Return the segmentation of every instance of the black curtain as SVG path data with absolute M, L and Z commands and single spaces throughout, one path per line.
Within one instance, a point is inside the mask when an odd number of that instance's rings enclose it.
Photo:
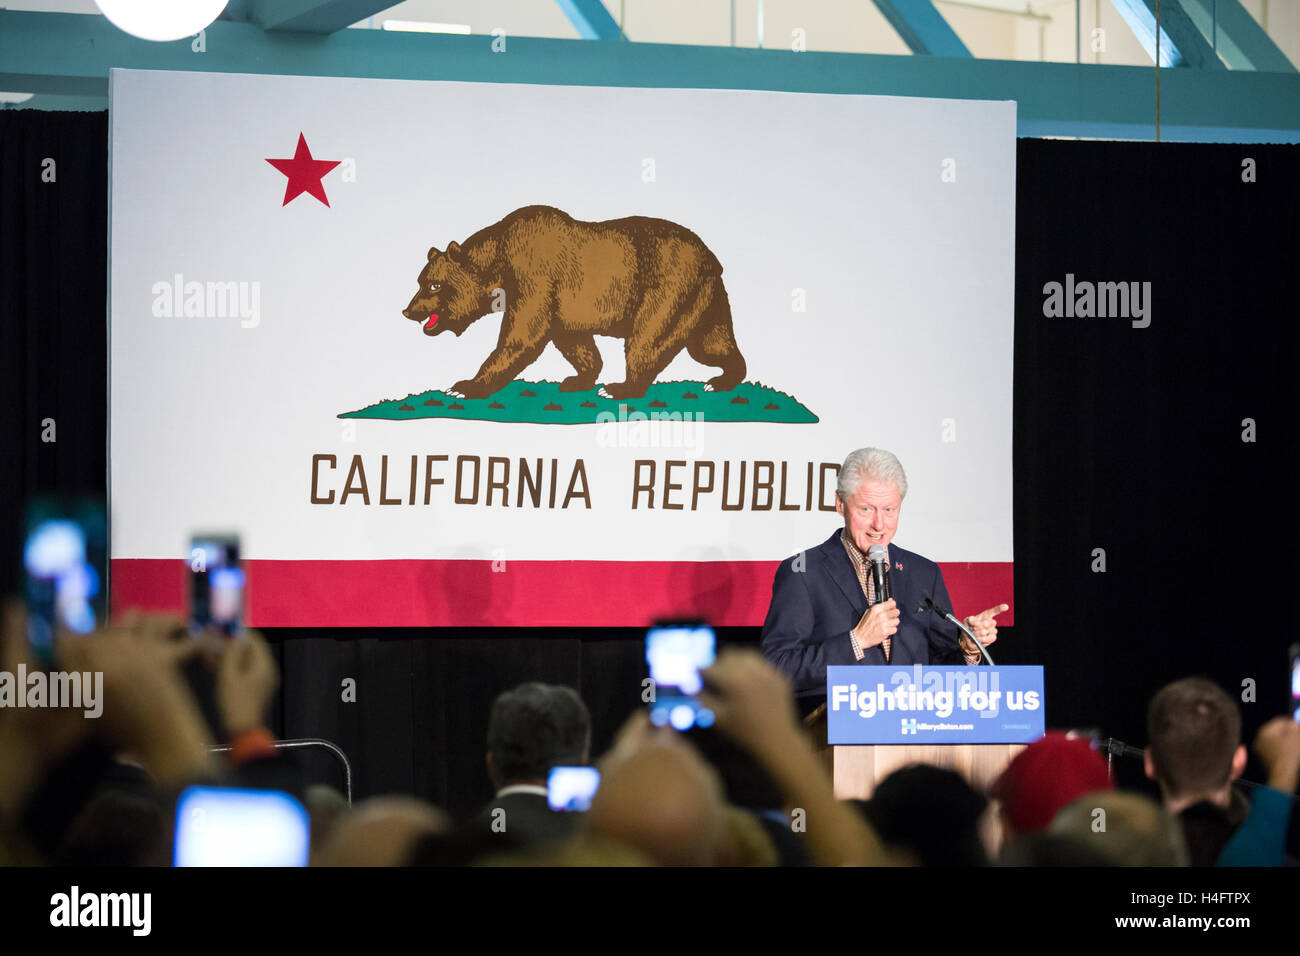
M 1046 670 L 1049 726 L 1091 728 L 1142 746 L 1146 701 L 1161 685 L 1180 676 L 1205 673 L 1237 696 L 1253 681 L 1255 700 L 1241 703 L 1247 735 L 1285 706 L 1287 646 L 1297 638 L 1289 601 L 1296 571 L 1297 504 L 1289 486 L 1297 392 L 1294 287 L 1300 272 L 1300 147 L 1103 143 L 1021 140 L 1018 145 L 1014 446 L 1016 626 L 1003 629 L 995 650 L 1000 663 L 1042 663 Z M 16 586 L 22 500 L 51 490 L 105 493 L 107 114 L 0 111 L 0 495 L 0 570 L 10 591 Z M 488 709 L 494 695 L 526 679 L 577 687 L 591 709 L 599 751 L 640 703 L 641 629 L 272 629 L 283 678 L 272 729 L 285 737 L 324 737 L 340 745 L 352 760 L 356 793 L 411 792 L 458 812 L 469 812 L 491 795 L 482 756 Z M 1045 318 L 1044 284 L 1075 281 L 1152 283 L 1151 325 L 1141 330 L 1121 319 Z M 342 780 L 328 755 L 303 757 L 309 775 L 336 784 Z M 722 630 L 727 643 L 756 643 L 757 627 Z M 1119 766 L 1121 783 L 1140 783 L 1140 768 L 1132 762 Z M 55 419 L 57 442 L 41 441 L 45 418 Z M 1243 418 L 1255 421 L 1256 441 L 1243 443 Z M 56 160 L 56 182 L 40 179 L 47 158 Z M 347 679 L 355 681 L 356 702 L 342 701 Z M 1245 159 L 1253 160 L 1255 182 L 1242 181 Z M 1095 549 L 1104 549 L 1105 572 L 1094 571 Z
M 1045 663 L 1049 720 L 1056 724 L 1090 725 L 1140 746 L 1145 742 L 1145 702 L 1163 684 L 1182 675 L 1205 674 L 1241 699 L 1247 735 L 1287 708 L 1287 646 L 1298 638 L 1289 598 L 1295 592 L 1297 505 L 1291 482 L 1295 459 L 1289 430 L 1297 418 L 1295 282 L 1300 274 L 1300 148 L 1292 146 L 1021 141 L 1018 147 L 1014 468 L 1017 635 L 1002 656 Z M 1044 283 L 1065 281 L 1068 273 L 1080 280 L 1151 281 L 1153 307 L 1150 326 L 1141 330 L 1120 319 L 1045 318 Z M 1106 573 L 1091 570 L 1094 548 L 1105 548 Z M 1247 418 L 1255 422 L 1255 441 L 1243 441 Z
M 107 113 L 0 110 L 0 479 L 0 581 L 10 593 L 16 588 L 23 500 L 31 493 L 106 494 L 107 234 Z M 53 434 L 45 423 L 53 419 Z

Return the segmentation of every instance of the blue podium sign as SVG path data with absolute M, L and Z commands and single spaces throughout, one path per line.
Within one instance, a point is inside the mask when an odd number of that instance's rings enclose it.
M 831 666 L 827 668 L 828 743 L 832 745 L 877 744 L 967 744 L 1030 743 L 1045 734 L 1042 666 L 926 666 L 918 664 L 907 667 L 873 666 Z

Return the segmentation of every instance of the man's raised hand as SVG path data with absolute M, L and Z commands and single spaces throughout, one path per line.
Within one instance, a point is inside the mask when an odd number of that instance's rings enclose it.
M 1300 780 L 1300 727 L 1291 716 L 1280 716 L 1271 719 L 1260 729 L 1254 743 L 1254 748 L 1268 774 L 1270 786 L 1293 795 Z
M 885 638 L 892 637 L 899 629 L 900 613 L 893 598 L 877 603 L 869 607 L 852 631 L 861 647 L 871 647 L 882 643 Z
M 1009 605 L 1004 603 L 988 609 L 976 615 L 966 618 L 964 622 L 965 626 L 973 632 L 981 644 L 986 646 L 995 642 L 997 638 L 997 625 L 995 617 L 999 614 L 1009 610 Z

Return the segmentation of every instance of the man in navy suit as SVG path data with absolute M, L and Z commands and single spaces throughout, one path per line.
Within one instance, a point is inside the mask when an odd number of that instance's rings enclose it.
M 760 641 L 764 655 L 790 679 L 805 711 L 826 695 L 826 665 L 877 664 L 979 664 L 982 653 L 956 626 L 931 612 L 917 611 L 927 594 L 944 609 L 952 606 L 938 564 L 892 543 L 908 481 L 895 455 L 880 449 L 864 448 L 850 453 L 839 473 L 835 511 L 844 518 L 844 525 L 819 546 L 781 562 L 775 577 L 771 602 Z M 887 548 L 890 600 L 877 600 L 867 553 L 874 544 Z M 996 615 L 1009 608 L 1002 603 L 962 622 L 987 646 L 996 640 Z
M 508 834 L 512 844 L 523 845 L 570 836 L 576 825 L 575 814 L 550 810 L 547 785 L 550 770 L 556 766 L 586 765 L 589 756 L 591 732 L 590 712 L 576 691 L 566 686 L 529 682 L 500 694 L 493 703 L 488 723 L 486 768 L 497 791 L 492 802 L 482 809 L 472 825 L 481 833 Z

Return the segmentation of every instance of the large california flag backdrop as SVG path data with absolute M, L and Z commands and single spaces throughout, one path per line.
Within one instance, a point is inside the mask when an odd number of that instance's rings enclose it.
M 761 624 L 777 560 L 820 543 L 842 520 L 832 511 L 835 469 L 850 449 L 870 444 L 895 451 L 910 476 L 896 542 L 942 563 L 957 610 L 973 612 L 1011 596 L 1011 478 L 1015 116 L 1014 103 L 792 93 L 365 80 L 113 70 L 111 78 L 110 491 L 113 600 L 152 607 L 181 606 L 188 540 L 193 531 L 238 532 L 249 572 L 249 622 L 255 625 L 637 625 L 664 614 L 702 614 L 721 624 Z M 688 230 L 717 262 L 745 377 L 734 390 L 703 391 L 719 370 L 679 351 L 643 396 L 608 399 L 592 391 L 555 391 L 575 369 L 553 342 L 490 397 L 461 397 L 453 386 L 475 378 L 519 304 L 508 297 L 462 329 L 425 333 L 428 315 L 406 316 L 432 249 L 449 264 L 471 236 L 528 207 L 548 207 L 580 223 L 648 216 Z M 624 337 L 598 333 L 599 387 L 625 380 Z M 537 272 L 542 255 L 526 247 L 518 289 L 565 282 Z M 555 323 L 598 307 L 577 291 Z

